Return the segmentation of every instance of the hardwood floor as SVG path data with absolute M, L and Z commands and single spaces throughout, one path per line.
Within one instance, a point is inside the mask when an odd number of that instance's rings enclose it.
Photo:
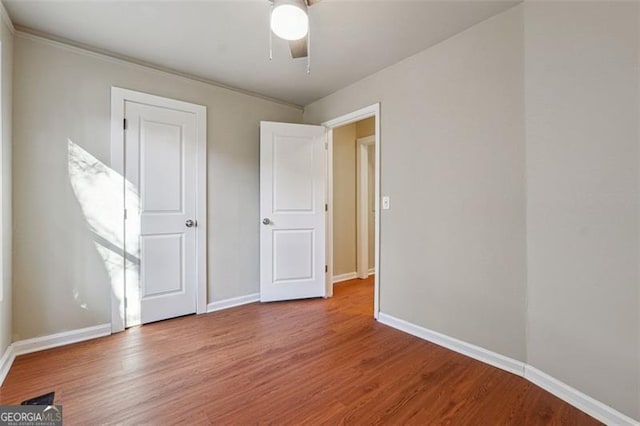
M 184 317 L 134 328 L 117 335 L 18 357 L 0 391 L 0 404 L 12 404 L 54 390 L 57 404 L 62 404 L 65 424 L 178 424 L 251 424 L 255 423 L 298 424 L 366 424 L 581 425 L 600 424 L 592 418 L 521 378 L 380 324 L 372 319 L 373 280 L 356 280 L 336 285 L 334 298 L 248 305 L 206 315 Z

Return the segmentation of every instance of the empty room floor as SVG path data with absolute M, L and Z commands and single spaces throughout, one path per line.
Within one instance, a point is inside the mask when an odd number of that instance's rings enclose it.
M 336 286 L 333 298 L 262 304 L 256 303 L 211 314 L 184 317 L 134 328 L 112 336 L 18 357 L 0 391 L 0 404 L 15 404 L 32 397 L 52 391 L 56 391 L 56 403 L 63 405 L 64 422 L 68 424 L 142 423 L 167 424 L 186 422 L 194 424 L 303 423 L 392 424 L 542 424 L 587 425 L 600 423 L 524 379 L 378 323 L 373 318 L 373 280 L 371 276 L 368 280 L 353 280 Z

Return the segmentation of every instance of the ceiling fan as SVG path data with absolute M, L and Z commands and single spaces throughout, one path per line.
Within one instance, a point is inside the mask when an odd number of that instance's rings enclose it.
M 271 32 L 280 38 L 288 41 L 292 59 L 303 58 L 308 58 L 308 64 L 307 71 L 309 74 L 309 59 L 310 47 L 309 43 L 310 37 L 308 13 L 308 8 L 319 2 L 321 0 L 269 0 L 272 5 L 270 24 Z M 270 59 L 272 59 L 271 38 L 270 36 Z

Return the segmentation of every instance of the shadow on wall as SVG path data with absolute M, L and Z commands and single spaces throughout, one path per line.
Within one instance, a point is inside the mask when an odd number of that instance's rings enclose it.
M 131 212 L 139 212 L 139 195 L 133 185 L 116 172 L 69 139 L 68 140 L 68 174 L 73 191 L 92 234 L 95 246 L 103 262 L 109 276 L 112 291 L 119 303 L 119 312 L 124 312 L 124 295 L 121 289 L 126 288 L 126 297 L 130 302 L 139 300 L 138 285 L 126 285 L 126 283 L 137 283 L 140 263 L 139 256 L 139 221 L 129 221 L 125 240 L 124 224 L 122 219 L 124 208 L 122 196 L 123 182 L 126 196 L 126 207 Z M 126 324 L 140 323 L 140 305 L 133 303 L 127 306 L 126 316 Z M 74 299 L 82 306 L 77 289 L 74 289 Z M 125 253 L 126 267 L 122 260 Z

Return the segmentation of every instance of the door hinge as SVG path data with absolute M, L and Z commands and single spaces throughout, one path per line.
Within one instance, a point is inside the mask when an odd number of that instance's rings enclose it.
M 127 220 L 127 209 L 124 209 L 124 220 Z
M 123 120 L 123 129 L 126 130 L 127 128 L 127 120 L 125 117 Z
M 328 273 L 328 265 L 325 265 L 325 273 Z
M 325 144 L 325 150 L 328 150 L 328 142 L 325 142 L 324 146 Z
M 328 210 L 328 204 L 325 203 L 325 212 L 329 211 Z

